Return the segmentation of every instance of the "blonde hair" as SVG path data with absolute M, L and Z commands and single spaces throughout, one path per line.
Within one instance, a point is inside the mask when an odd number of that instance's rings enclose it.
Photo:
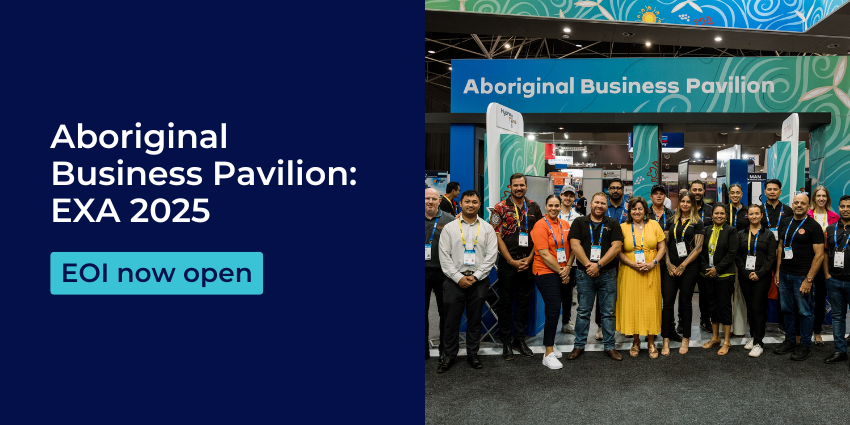
M 831 197 L 829 192 L 827 188 L 822 185 L 817 185 L 812 192 L 812 195 L 809 202 L 809 209 L 814 211 L 816 207 L 815 197 L 818 191 L 822 190 L 826 193 L 827 201 L 824 209 L 831 211 L 832 210 L 831 205 Z

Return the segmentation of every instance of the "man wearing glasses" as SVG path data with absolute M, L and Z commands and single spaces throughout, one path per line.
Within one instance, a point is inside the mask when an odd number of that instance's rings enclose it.
M 622 181 L 618 178 L 614 178 L 609 184 L 609 195 L 608 206 L 606 216 L 614 219 L 620 224 L 626 221 L 627 216 L 625 203 L 623 202 L 624 188 Z

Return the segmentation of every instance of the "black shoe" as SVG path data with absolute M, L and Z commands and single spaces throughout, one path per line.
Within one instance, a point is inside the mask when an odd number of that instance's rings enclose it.
M 797 361 L 801 361 L 807 359 L 811 354 L 811 349 L 802 344 L 798 344 L 793 354 L 790 356 L 792 360 Z
M 674 333 L 669 337 L 670 341 L 681 342 L 682 342 L 682 338 L 678 333 Z
M 437 371 L 437 373 L 443 373 L 448 371 L 454 363 L 455 359 L 452 357 L 447 357 L 446 360 L 439 364 Z
M 711 323 L 709 322 L 704 322 L 700 324 L 700 329 L 705 332 L 710 333 L 712 333 L 713 332 Z
M 467 361 L 473 369 L 482 369 L 483 365 L 479 359 L 477 354 L 472 354 L 467 356 Z
M 441 351 L 439 355 L 439 362 L 442 363 L 444 362 L 446 357 L 444 352 Z
M 684 329 L 681 323 L 680 322 L 676 328 L 677 333 L 680 334 L 684 334 Z M 671 339 L 672 341 L 672 338 Z
M 843 362 L 847 360 L 848 359 L 848 355 L 846 353 L 836 352 L 824 360 L 824 363 L 831 364 Z
M 509 360 L 513 360 L 515 358 L 510 344 L 508 343 L 503 343 L 503 353 L 502 355 L 503 359 L 509 361 Z
M 515 350 L 525 357 L 532 357 L 535 355 L 526 344 L 524 339 L 519 339 L 515 338 L 511 344 L 511 349 Z
M 794 351 L 797 345 L 795 342 L 789 340 L 785 340 L 781 345 L 777 347 L 773 350 L 774 354 L 783 355 L 790 353 Z

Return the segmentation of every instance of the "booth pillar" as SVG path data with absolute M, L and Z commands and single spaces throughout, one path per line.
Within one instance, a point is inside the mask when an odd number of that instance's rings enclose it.
M 475 147 L 476 143 L 475 132 L 475 126 L 471 124 L 452 124 L 450 128 L 450 181 L 454 181 L 460 184 L 461 192 L 475 189 Z
M 650 198 L 651 190 L 654 185 L 661 184 L 661 176 L 659 158 L 659 154 L 661 145 L 659 127 L 654 124 L 636 124 L 633 128 L 633 196 L 641 196 L 650 203 Z

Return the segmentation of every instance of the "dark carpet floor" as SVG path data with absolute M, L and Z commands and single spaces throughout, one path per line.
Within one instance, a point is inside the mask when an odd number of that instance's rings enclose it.
M 652 361 L 644 349 L 638 358 L 630 358 L 627 351 L 621 351 L 624 361 L 613 361 L 600 352 L 587 352 L 577 360 L 567 362 L 565 353 L 563 370 L 551 370 L 543 366 L 540 353 L 531 358 L 516 357 L 514 361 L 503 361 L 500 356 L 481 356 L 483 370 L 472 370 L 461 355 L 448 373 L 436 374 L 437 358 L 425 360 L 425 423 L 454 424 L 466 423 L 487 424 L 516 423 L 637 423 L 782 424 L 850 423 L 850 371 L 847 363 L 829 365 L 822 362 L 833 350 L 831 344 L 821 347 L 812 346 L 814 354 L 805 361 L 797 362 L 771 353 L 776 344 L 769 344 L 760 358 L 750 358 L 742 346 L 734 346 L 727 356 L 717 356 L 716 349 L 693 348 L 684 356 L 676 352 Z

